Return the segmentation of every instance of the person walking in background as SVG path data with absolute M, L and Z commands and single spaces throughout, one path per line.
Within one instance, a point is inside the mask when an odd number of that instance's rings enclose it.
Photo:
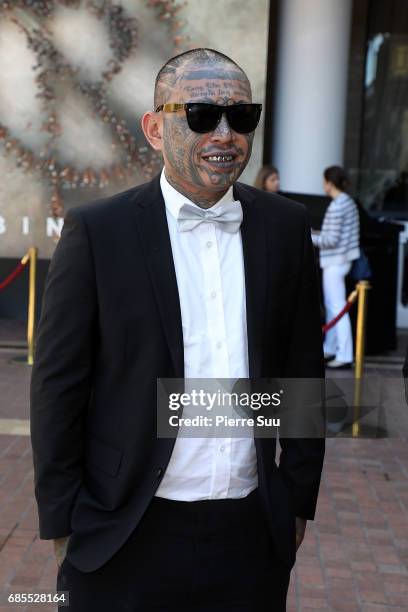
M 352 261 L 358 259 L 360 255 L 360 232 L 358 208 L 355 202 L 345 191 L 347 180 L 346 174 L 343 168 L 339 166 L 330 166 L 324 172 L 324 192 L 333 199 L 326 211 L 320 232 L 312 230 L 312 240 L 314 244 L 320 251 L 320 266 L 322 270 L 324 304 L 326 312 L 326 323 L 335 317 L 345 305 L 346 299 L 345 278 L 352 266 Z M 350 368 L 353 360 L 353 343 L 351 325 L 349 315 L 345 314 L 326 334 L 324 344 L 324 355 L 329 368 L 343 369 Z
M 270 193 L 280 193 L 280 179 L 279 172 L 277 168 L 271 165 L 264 165 L 259 171 L 254 183 L 254 187 L 266 191 Z

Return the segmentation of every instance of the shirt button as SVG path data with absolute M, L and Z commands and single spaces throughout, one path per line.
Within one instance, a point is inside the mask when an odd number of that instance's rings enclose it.
M 215 298 L 217 294 L 216 291 L 212 291 L 211 294 L 211 298 L 215 299 L 213 298 Z
M 222 454 L 225 450 L 225 445 L 222 445 L 219 450 L 220 450 L 220 451 Z
M 219 341 L 216 343 L 216 346 L 219 350 L 222 346 L 222 343 L 223 342 Z
M 158 479 L 162 477 L 163 475 L 163 468 L 159 467 L 161 468 L 158 468 L 157 473 L 157 477 Z
M 211 248 L 212 244 L 213 244 L 212 241 L 208 241 L 206 244 L 207 248 Z

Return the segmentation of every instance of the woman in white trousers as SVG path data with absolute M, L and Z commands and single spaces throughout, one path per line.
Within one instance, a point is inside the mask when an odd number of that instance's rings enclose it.
M 331 166 L 324 171 L 324 179 L 323 183 L 325 192 L 332 200 L 326 211 L 320 233 L 312 230 L 312 238 L 314 245 L 320 249 L 320 265 L 322 269 L 324 303 L 326 312 L 326 322 L 332 320 L 342 309 L 346 302 L 346 292 L 345 279 L 351 268 L 352 262 L 360 256 L 360 238 L 359 215 L 357 207 L 353 200 L 345 191 L 347 179 L 344 169 L 339 166 Z M 328 368 L 345 369 L 351 367 L 353 360 L 353 345 L 351 325 L 349 315 L 345 314 L 326 334 L 324 344 L 324 353 Z

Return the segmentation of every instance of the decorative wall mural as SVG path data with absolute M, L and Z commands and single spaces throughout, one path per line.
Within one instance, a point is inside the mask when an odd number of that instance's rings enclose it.
M 205 22 L 190 28 L 195 3 L 161 0 L 125 0 L 113 2 L 109 0 L 24 0 L 0 1 L 0 172 L 4 178 L 0 186 L 0 257 L 19 257 L 30 245 L 38 246 L 42 257 L 51 256 L 62 225 L 62 218 L 69 207 L 123 190 L 152 178 L 162 167 L 161 157 L 146 145 L 139 123 L 143 112 L 152 107 L 154 79 L 157 71 L 167 58 L 193 46 L 209 45 Z M 216 47 L 240 60 L 230 49 L 225 50 L 225 43 Z M 256 4 L 266 11 L 266 0 L 257 0 Z M 226 0 L 225 4 L 234 4 L 233 0 Z

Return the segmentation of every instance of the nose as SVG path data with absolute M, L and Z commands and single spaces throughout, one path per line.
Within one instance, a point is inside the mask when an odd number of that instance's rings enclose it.
M 219 142 L 229 142 L 232 138 L 232 134 L 231 129 L 228 123 L 225 112 L 224 114 L 223 112 L 220 122 L 214 130 L 211 136 L 211 140 Z

